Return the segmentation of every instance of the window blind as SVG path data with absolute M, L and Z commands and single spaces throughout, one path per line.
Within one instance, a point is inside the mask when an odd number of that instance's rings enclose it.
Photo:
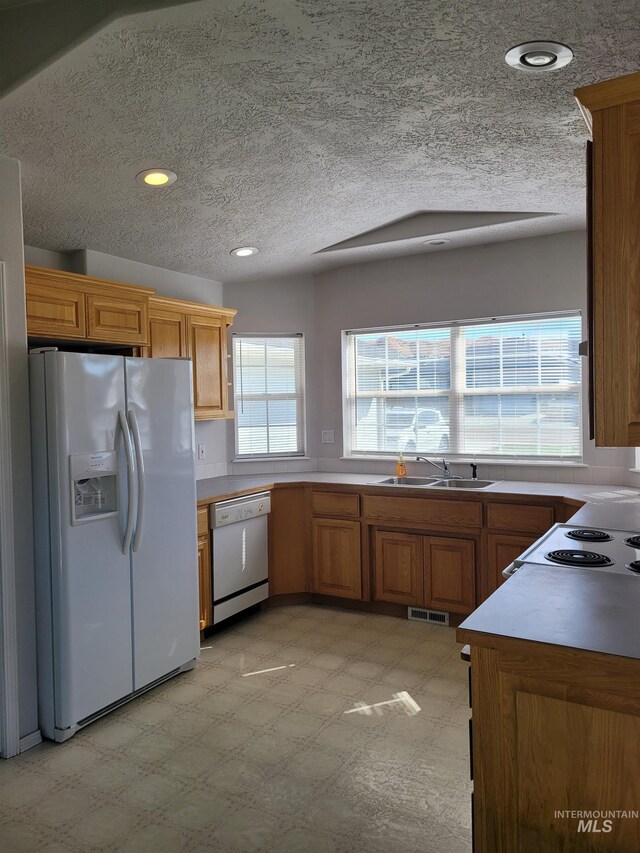
M 304 340 L 302 334 L 273 336 L 233 335 L 233 365 L 235 410 L 236 454 L 238 458 L 305 455 L 304 394 Z
M 577 312 L 558 315 L 547 315 L 375 330 L 346 332 L 345 410 L 346 422 L 345 438 L 350 453 L 360 455 L 389 454 L 398 452 L 495 459 L 580 461 L 582 452 L 581 393 L 581 360 L 577 350 L 581 337 L 581 315 Z

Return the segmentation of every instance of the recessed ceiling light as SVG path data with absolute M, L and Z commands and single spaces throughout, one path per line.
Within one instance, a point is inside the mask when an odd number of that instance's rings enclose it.
M 245 246 L 245 247 L 234 248 L 230 253 L 231 254 L 238 257 L 246 257 L 257 254 L 259 250 L 254 247 Z
M 448 239 L 435 239 L 429 240 L 424 242 L 423 245 L 433 247 L 439 247 L 448 244 L 452 241 Z
M 173 184 L 177 179 L 177 175 L 172 171 L 160 168 L 155 168 L 142 171 L 136 175 L 136 179 L 139 183 L 150 186 L 155 187 L 167 186 Z
M 556 70 L 569 64 L 573 58 L 573 52 L 569 47 L 560 43 L 540 41 L 520 44 L 510 49 L 505 56 L 505 61 L 512 67 L 524 70 L 537 71 Z

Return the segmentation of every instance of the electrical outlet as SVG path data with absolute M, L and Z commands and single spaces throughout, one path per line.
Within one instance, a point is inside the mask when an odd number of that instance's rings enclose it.
M 322 444 L 335 444 L 334 430 L 321 430 L 321 438 Z
M 204 460 L 205 458 L 205 449 L 206 449 L 204 444 L 198 444 L 197 447 L 197 456 L 198 460 Z

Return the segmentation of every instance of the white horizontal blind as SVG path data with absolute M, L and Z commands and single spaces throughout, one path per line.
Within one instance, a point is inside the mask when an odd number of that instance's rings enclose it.
M 581 406 L 581 361 L 577 351 L 581 336 L 581 316 L 578 312 L 562 315 L 513 318 L 492 321 L 348 332 L 346 342 L 346 435 L 351 453 L 369 455 L 403 452 L 479 458 L 527 460 L 580 460 L 582 451 Z
M 304 340 L 302 334 L 270 336 L 234 335 L 233 340 L 236 453 L 237 458 L 305 455 L 304 396 Z

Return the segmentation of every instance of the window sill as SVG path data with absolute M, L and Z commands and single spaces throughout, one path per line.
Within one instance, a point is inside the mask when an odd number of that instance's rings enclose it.
M 451 458 L 445 452 L 444 457 L 450 465 L 465 464 L 476 464 L 480 466 L 497 466 L 504 467 L 508 466 L 527 467 L 552 467 L 575 468 L 590 468 L 588 464 L 581 462 L 541 461 L 511 460 L 489 460 L 470 457 L 460 458 Z M 356 454 L 338 457 L 343 461 L 358 461 L 370 463 L 377 461 L 383 462 L 397 460 L 397 454 L 386 456 L 362 456 Z M 409 456 L 405 456 L 405 463 L 423 464 Z M 428 454 L 429 458 L 435 461 L 442 457 L 437 454 Z M 629 469 L 639 473 L 640 469 Z
M 309 461 L 313 458 L 312 457 L 295 455 L 297 456 L 283 456 L 239 457 L 241 458 L 236 457 L 231 460 L 232 464 L 239 463 L 269 462 L 273 463 L 282 462 Z

